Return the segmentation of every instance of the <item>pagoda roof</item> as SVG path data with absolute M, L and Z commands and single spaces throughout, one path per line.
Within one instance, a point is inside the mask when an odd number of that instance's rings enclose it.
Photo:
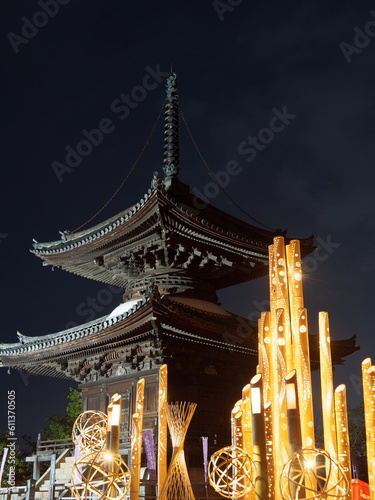
M 263 229 L 247 223 L 224 212 L 198 199 L 190 193 L 188 186 L 175 179 L 168 190 L 159 182 L 146 193 L 139 202 L 113 217 L 83 231 L 72 233 L 62 233 L 61 240 L 44 243 L 34 243 L 33 253 L 43 259 L 45 265 L 52 265 L 84 277 L 124 288 L 128 287 L 129 281 L 149 277 L 153 275 L 180 275 L 201 276 L 203 271 L 205 280 L 216 290 L 255 278 L 268 273 L 268 247 L 280 232 Z M 313 250 L 313 236 L 300 240 L 302 252 L 305 255 Z
M 0 344 L 0 366 L 9 366 L 36 374 L 62 378 L 70 378 L 64 371 L 64 365 L 70 360 L 83 357 L 85 358 L 109 352 L 147 340 L 156 340 L 156 330 L 162 331 L 161 338 L 178 338 L 184 341 L 203 344 L 222 350 L 255 355 L 257 347 L 256 324 L 226 311 L 216 304 L 196 299 L 172 298 L 141 299 L 131 308 L 125 312 L 116 316 L 108 315 L 82 325 L 58 332 L 34 337 L 17 334 L 20 342 L 11 344 Z M 250 326 L 251 335 L 245 344 L 237 334 L 238 324 L 243 320 Z
M 140 298 L 129 310 L 114 316 L 110 314 L 85 324 L 55 333 L 34 337 L 18 334 L 19 343 L 0 344 L 0 366 L 23 370 L 35 374 L 61 378 L 72 378 L 80 382 L 91 370 L 91 375 L 100 373 L 105 365 L 109 365 L 116 356 L 121 357 L 115 360 L 128 370 L 139 370 L 139 362 L 147 358 L 149 365 L 159 365 L 169 361 L 165 356 L 164 347 L 172 342 L 197 344 L 216 351 L 227 351 L 254 358 L 257 354 L 257 327 L 256 323 L 226 311 L 216 304 L 200 300 L 181 297 L 165 297 Z M 332 341 L 333 364 L 344 364 L 343 358 L 360 348 L 355 346 L 355 335 L 349 339 Z M 312 369 L 319 369 L 319 348 L 317 335 L 311 335 L 310 342 Z M 87 368 L 89 358 L 96 359 L 95 366 Z M 141 356 L 135 345 L 143 345 Z

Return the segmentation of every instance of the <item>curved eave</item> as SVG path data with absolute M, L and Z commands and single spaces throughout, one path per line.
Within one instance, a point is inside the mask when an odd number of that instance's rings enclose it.
M 132 243 L 136 242 L 140 237 L 145 238 L 148 230 L 151 238 L 152 231 L 156 232 L 156 225 L 163 226 L 163 230 L 190 236 L 213 245 L 245 256 L 251 254 L 258 254 L 259 258 L 267 259 L 268 245 L 272 243 L 273 238 L 282 233 L 262 229 L 235 218 L 210 205 L 203 210 L 198 212 L 194 207 L 194 198 L 190 193 L 182 197 L 177 194 L 154 189 L 148 191 L 140 201 L 130 209 L 85 231 L 64 236 L 60 241 L 45 243 L 35 243 L 32 252 L 44 260 L 46 264 L 65 267 L 72 266 L 68 271 L 75 272 L 73 267 L 85 262 L 88 258 L 93 259 L 103 253 L 107 249 L 112 252 L 121 247 L 131 248 Z M 312 236 L 301 240 L 301 247 L 303 255 L 313 250 L 312 241 Z M 159 225 L 155 219 L 150 221 L 155 213 L 163 221 Z M 92 279 L 98 279 L 93 276 L 89 275 Z
M 102 248 L 113 240 L 117 240 L 122 236 L 131 234 L 139 223 L 134 224 L 135 215 L 143 212 L 150 211 L 157 203 L 157 190 L 153 189 L 148 191 L 141 200 L 130 208 L 103 222 L 95 226 L 84 231 L 64 235 L 61 240 L 52 242 L 42 243 L 34 243 L 34 248 L 31 252 L 48 262 L 58 255 L 68 254 L 68 259 L 72 256 L 81 255 L 93 250 Z M 147 211 L 145 209 L 147 204 Z
M 333 365 L 341 365 L 345 364 L 345 358 L 349 356 L 361 348 L 356 345 L 356 335 L 354 335 L 348 339 L 332 340 L 331 341 L 332 361 Z M 309 346 L 310 350 L 311 366 L 313 370 L 318 370 L 320 365 L 319 356 L 319 335 L 314 334 L 309 336 Z
M 11 366 L 9 363 L 21 364 L 27 362 L 31 363 L 52 360 L 74 354 L 102 345 L 107 342 L 115 342 L 117 337 L 125 332 L 129 334 L 136 329 L 149 318 L 152 319 L 152 309 L 150 301 L 143 300 L 136 305 L 124 314 L 111 318 L 107 316 L 98 319 L 89 323 L 56 333 L 35 337 L 29 337 L 23 336 L 24 342 L 12 344 L 0 344 L 0 360 L 4 366 Z
M 187 217 L 199 222 L 205 229 L 212 230 L 217 234 L 225 234 L 233 241 L 238 241 L 246 244 L 254 248 L 267 248 L 275 236 L 284 236 L 288 243 L 292 238 L 286 236 L 286 230 L 272 229 L 267 229 L 251 224 L 229 214 L 201 200 L 189 192 L 189 187 L 181 182 L 176 182 L 173 190 L 166 192 L 166 198 L 178 209 L 179 217 L 183 212 Z M 313 244 L 313 234 L 306 238 L 299 238 L 302 247 L 309 253 Z
M 14 368 L 35 374 L 63 378 L 70 378 L 61 369 L 61 363 L 68 360 L 87 358 L 108 352 L 119 347 L 135 344 L 149 338 L 156 325 L 160 327 L 159 335 L 165 339 L 172 338 L 191 343 L 199 344 L 251 356 L 257 356 L 257 332 L 255 323 L 231 313 L 218 314 L 186 305 L 165 298 L 144 300 L 122 315 L 112 318 L 104 317 L 81 326 L 60 332 L 36 337 L 23 337 L 23 343 L 11 344 L 0 344 L 0 366 Z M 346 361 L 343 359 L 359 349 L 355 335 L 348 339 L 332 341 L 332 356 L 334 365 L 342 364 Z M 311 366 L 313 370 L 319 369 L 319 350 L 318 335 L 310 335 L 309 340 L 311 359 Z

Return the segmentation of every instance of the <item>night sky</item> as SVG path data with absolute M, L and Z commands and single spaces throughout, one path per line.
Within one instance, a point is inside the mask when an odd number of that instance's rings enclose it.
M 374 234 L 375 30 L 374 2 L 262 2 L 239 0 L 207 1 L 138 1 L 38 0 L 9 0 L 2 3 L 1 21 L 3 86 L 0 245 L 1 286 L 0 291 L 1 343 L 17 342 L 16 330 L 31 336 L 52 333 L 108 313 L 121 302 L 121 293 L 108 292 L 108 287 L 43 265 L 31 252 L 33 238 L 40 242 L 59 240 L 59 230 L 75 230 L 104 205 L 125 178 L 139 154 L 162 107 L 165 96 L 165 78 L 171 67 L 177 73 L 181 110 L 206 161 L 235 202 L 256 220 L 271 228 L 287 228 L 289 237 L 302 238 L 315 234 L 318 250 L 305 264 L 305 296 L 310 318 L 310 333 L 317 333 L 317 313 L 321 310 L 329 311 L 333 340 L 356 335 L 361 349 L 335 370 L 335 385 L 346 383 L 352 404 L 360 401 L 360 362 L 369 355 L 375 359 L 375 335 L 373 329 Z M 35 438 L 48 416 L 65 412 L 67 389 L 76 383 L 1 370 L 1 429 L 6 427 L 6 392 L 15 389 L 17 402 L 17 435 L 30 434 Z M 162 174 L 163 144 L 163 116 L 142 158 L 121 191 L 90 225 L 95 224 L 138 202 L 149 187 L 154 170 Z M 253 222 L 218 190 L 200 159 L 181 122 L 180 179 L 219 208 L 246 221 Z M 268 299 L 267 278 L 219 292 L 224 308 L 255 320 Z M 65 158 L 93 129 L 103 130 L 91 152 L 80 159 Z M 228 162 L 237 162 L 236 175 L 228 174 Z

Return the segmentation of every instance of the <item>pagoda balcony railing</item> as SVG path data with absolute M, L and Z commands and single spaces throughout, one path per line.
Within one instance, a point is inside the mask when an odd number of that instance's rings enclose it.
M 69 449 L 74 450 L 74 445 L 71 439 L 47 440 L 42 440 L 39 434 L 37 442 L 36 455 L 40 456 L 41 455 L 49 455 L 53 454 L 60 455 L 64 450 Z

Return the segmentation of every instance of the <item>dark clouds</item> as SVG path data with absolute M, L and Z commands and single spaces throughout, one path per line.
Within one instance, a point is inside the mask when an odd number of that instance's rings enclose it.
M 1 342 L 16 342 L 16 330 L 28 335 L 40 335 L 65 328 L 66 323 L 87 321 L 79 306 L 89 298 L 97 298 L 104 286 L 42 266 L 28 251 L 34 238 L 45 242 L 59 238 L 58 230 L 74 229 L 94 214 L 112 194 L 128 172 L 143 145 L 160 110 L 164 96 L 164 83 L 159 84 L 122 120 L 111 108 L 112 102 L 141 84 L 149 67 L 168 71 L 172 62 L 178 75 L 180 99 L 183 112 L 208 164 L 214 172 L 223 171 L 230 160 L 238 161 L 242 173 L 231 177 L 226 189 L 242 208 L 270 227 L 288 227 L 290 236 L 303 237 L 313 233 L 325 242 L 340 244 L 306 276 L 306 301 L 310 313 L 311 329 L 316 331 L 318 310 L 330 311 L 334 338 L 344 338 L 356 333 L 362 350 L 336 370 L 337 384 L 345 381 L 355 400 L 358 396 L 359 361 L 375 351 L 372 329 L 374 218 L 374 72 L 375 40 L 370 38 L 348 64 L 339 43 L 353 44 L 356 26 L 362 30 L 371 19 L 371 2 L 330 4 L 320 1 L 302 5 L 298 2 L 260 4 L 246 0 L 224 14 L 221 22 L 212 1 L 173 2 L 71 1 L 59 7 L 59 12 L 15 53 L 7 37 L 9 31 L 21 35 L 23 15 L 30 20 L 41 7 L 35 2 L 17 0 L 3 4 L 1 17 L 3 86 L 0 252 L 1 262 Z M 64 408 L 64 383 L 33 376 L 23 381 L 19 374 L 0 372 L 3 387 L 17 388 L 20 410 L 25 415 L 32 401 L 39 406 L 33 422 L 19 415 L 20 432 L 36 433 L 42 419 Z M 95 222 L 112 215 L 138 201 L 148 187 L 154 170 L 162 171 L 162 127 L 161 123 L 147 151 L 123 190 Z M 111 119 L 115 127 L 71 173 L 65 173 L 60 183 L 51 166 L 52 161 L 65 162 L 67 144 L 75 149 L 84 129 L 91 130 L 104 118 Z M 275 108 L 282 110 L 284 106 L 297 117 L 249 162 L 237 151 L 241 142 L 267 128 Z M 259 281 L 220 293 L 223 306 L 247 316 L 258 309 L 254 302 L 267 300 L 267 280 Z M 211 181 L 181 123 L 181 179 L 200 191 Z M 221 194 L 209 201 L 239 218 L 246 217 Z M 113 295 L 113 301 L 96 314 L 102 314 L 116 307 L 119 298 Z

